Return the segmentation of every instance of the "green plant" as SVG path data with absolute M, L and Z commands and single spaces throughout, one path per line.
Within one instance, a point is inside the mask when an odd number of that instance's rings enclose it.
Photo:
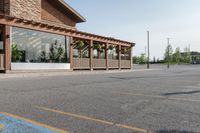
M 57 40 L 55 43 L 51 44 L 51 46 L 49 50 L 50 50 L 49 54 L 49 58 L 51 62 L 54 62 L 55 60 L 55 53 L 56 55 L 55 50 L 55 46 L 53 45 L 57 45 Z
M 58 47 L 56 47 L 57 53 L 56 51 L 55 59 L 56 57 L 56 62 L 61 62 L 62 56 L 63 58 L 64 50 L 61 46 L 61 45 Z
M 22 58 L 22 51 L 18 48 L 17 44 L 13 44 L 12 47 L 12 62 L 19 62 Z
M 103 46 L 99 43 L 95 43 L 97 44 L 94 44 L 94 49 L 99 50 L 97 51 L 101 51 L 102 47 Z
M 111 50 L 113 50 L 115 47 L 115 45 L 110 45 L 109 48 Z
M 84 41 L 80 41 L 82 40 L 78 41 L 77 46 L 78 49 L 80 49 L 84 48 L 85 44 Z
M 45 51 L 42 51 L 40 56 L 41 60 L 41 62 L 47 62 L 47 56 Z
M 128 48 L 124 48 L 123 51 L 124 53 L 128 53 Z
M 64 50 L 61 45 L 61 43 L 58 47 L 58 41 L 56 40 L 54 44 L 53 42 L 50 48 L 49 57 L 51 62 L 59 62 L 59 64 L 62 60 L 62 58 L 64 54 Z

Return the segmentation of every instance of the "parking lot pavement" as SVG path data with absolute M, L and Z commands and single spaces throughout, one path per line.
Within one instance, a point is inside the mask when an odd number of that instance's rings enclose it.
M 164 68 L 156 71 L 138 71 L 122 73 L 109 73 L 90 75 L 62 75 L 33 77 L 19 78 L 9 78 L 0 80 L 0 112 L 5 112 L 8 114 L 39 123 L 48 127 L 52 127 L 61 131 L 65 130 L 66 132 L 73 133 L 143 133 L 147 132 L 166 133 L 196 133 L 200 132 L 200 84 L 199 80 L 200 76 L 200 66 L 174 66 L 169 70 Z M 0 116 L 0 130 L 5 129 L 6 124 L 2 122 Z M 161 67 L 156 66 L 156 69 Z

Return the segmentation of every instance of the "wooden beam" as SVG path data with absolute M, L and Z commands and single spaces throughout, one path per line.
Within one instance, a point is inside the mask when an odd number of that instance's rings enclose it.
M 4 49 L 5 53 L 4 51 L 5 55 L 5 59 L 4 57 L 5 63 L 5 71 L 10 71 L 11 69 L 11 51 L 10 46 L 11 48 L 10 37 L 11 37 L 10 32 L 10 26 L 9 25 L 5 25 L 4 28 Z

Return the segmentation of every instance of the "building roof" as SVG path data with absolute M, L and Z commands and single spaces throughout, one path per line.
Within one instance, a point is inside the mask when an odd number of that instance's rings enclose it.
M 74 9 L 70 6 L 63 0 L 56 0 L 58 3 L 59 4 L 64 7 L 64 9 L 68 12 L 70 12 L 77 21 L 77 22 L 81 23 L 79 22 L 86 22 L 86 19 Z

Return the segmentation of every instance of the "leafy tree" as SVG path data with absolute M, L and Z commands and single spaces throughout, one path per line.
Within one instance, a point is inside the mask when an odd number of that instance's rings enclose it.
M 171 45 L 168 45 L 166 48 L 164 55 L 164 58 L 165 62 L 170 62 L 171 64 L 173 57 L 173 49 Z
M 146 57 L 145 54 L 141 54 L 139 58 L 139 64 L 145 64 L 147 60 L 146 61 Z
M 190 48 L 186 46 L 184 49 L 183 59 L 184 63 L 191 63 L 191 55 Z
M 181 52 L 179 47 L 177 47 L 174 54 L 173 55 L 173 61 L 178 64 L 180 63 L 181 59 Z
M 156 63 L 156 57 L 154 55 L 153 62 L 154 63 Z

